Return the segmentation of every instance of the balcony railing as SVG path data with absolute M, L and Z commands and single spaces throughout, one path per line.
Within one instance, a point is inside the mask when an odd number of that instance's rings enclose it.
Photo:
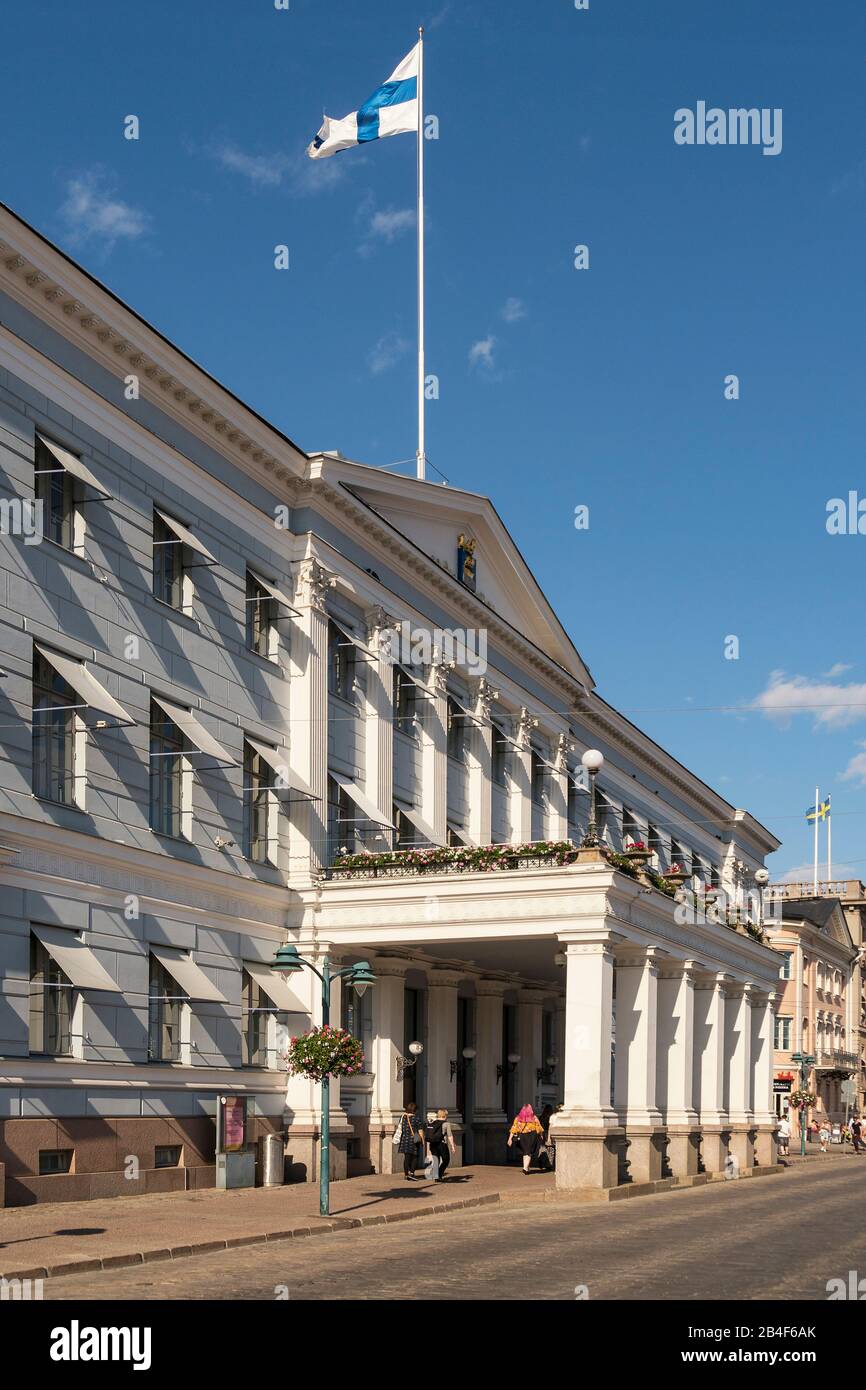
M 576 862 L 578 850 L 569 840 L 518 845 L 494 845 L 476 849 L 460 847 L 434 847 L 365 854 L 338 854 L 328 872 L 331 880 L 390 878 L 431 874 L 456 874 L 558 867 Z
M 819 1050 L 816 1054 L 816 1068 L 824 1070 L 857 1070 L 860 1066 L 858 1055 L 847 1051 Z
M 817 883 L 817 896 L 822 897 L 836 897 L 844 899 L 866 899 L 866 889 L 860 880 L 822 880 Z M 799 882 L 771 884 L 766 890 L 767 899 L 777 898 L 786 899 L 813 898 L 816 894 L 813 881 L 797 881 Z

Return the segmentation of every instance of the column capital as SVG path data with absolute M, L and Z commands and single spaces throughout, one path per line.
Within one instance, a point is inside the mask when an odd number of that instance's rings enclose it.
M 694 960 L 669 958 L 659 967 L 659 978 L 666 979 L 683 979 L 694 986 L 701 975 L 701 966 Z
M 568 753 L 575 751 L 576 746 L 573 740 L 565 733 L 560 733 L 557 740 L 554 756 L 554 767 L 559 774 L 564 774 L 568 772 L 567 759 Z
M 530 738 L 532 731 L 538 727 L 538 719 L 530 713 L 528 707 L 521 706 L 519 714 L 508 716 L 514 742 L 520 752 L 528 752 L 530 745 Z
M 717 991 L 721 992 L 732 977 L 723 972 L 717 972 L 699 967 L 696 973 L 696 989 Z
M 612 951 L 626 939 L 619 933 L 611 929 L 601 927 L 597 929 L 571 933 L 564 931 L 557 933 L 557 942 L 566 955 L 577 955 L 596 954 L 603 951 Z
M 652 946 L 642 946 L 629 942 L 616 948 L 616 964 L 618 968 L 636 968 L 649 969 L 656 973 L 671 963 L 671 958 L 666 951 L 658 947 Z
M 433 967 L 432 969 L 428 968 L 427 973 L 428 989 L 439 988 L 458 988 L 466 977 L 462 972 L 444 967 Z
M 447 683 L 449 672 L 451 668 L 450 664 L 442 661 L 437 655 L 428 667 L 428 687 L 434 698 L 444 698 L 447 694 Z
M 410 967 L 409 962 L 401 958 L 384 956 L 373 956 L 370 962 L 373 973 L 378 977 L 404 977 Z
M 549 991 L 541 987 L 533 986 L 526 986 L 519 989 L 518 994 L 518 1002 L 522 1004 L 541 1006 L 545 998 L 549 997 Z
M 384 633 L 388 631 L 396 631 L 399 626 L 399 621 L 379 604 L 363 613 L 368 642 L 373 643 Z
M 295 597 L 298 604 L 325 613 L 326 603 L 329 591 L 336 585 L 336 577 L 322 566 L 314 557 L 308 557 L 301 562 L 299 569 Z
M 482 676 L 473 681 L 471 685 L 474 696 L 474 712 L 479 719 L 490 720 L 493 704 L 498 700 L 500 692 L 496 689 L 492 685 L 486 678 Z
M 476 994 L 481 997 L 488 996 L 488 997 L 497 996 L 502 997 L 507 990 L 512 987 L 511 982 L 483 977 L 479 977 L 476 982 Z

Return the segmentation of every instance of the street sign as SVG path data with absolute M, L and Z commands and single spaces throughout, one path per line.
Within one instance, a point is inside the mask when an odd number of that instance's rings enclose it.
M 789 1080 L 774 1078 L 773 1087 L 774 1094 L 787 1094 L 791 1092 L 793 1083 Z

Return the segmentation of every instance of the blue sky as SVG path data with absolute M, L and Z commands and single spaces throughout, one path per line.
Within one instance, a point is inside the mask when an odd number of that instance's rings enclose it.
M 428 455 L 451 483 L 490 494 L 593 672 L 602 693 L 737 805 L 746 805 L 786 842 L 770 866 L 779 874 L 812 859 L 804 811 L 817 782 L 834 797 L 834 862 L 866 878 L 866 659 L 861 648 L 865 537 L 827 535 L 827 501 L 866 487 L 862 458 L 863 408 L 864 14 L 860 0 L 761 6 L 750 0 L 592 0 L 584 13 L 569 0 L 420 0 L 417 10 L 379 0 L 291 0 L 287 13 L 265 0 L 117 5 L 115 0 L 19 0 L 4 11 L 4 81 L 0 90 L 2 197 L 298 443 L 386 466 L 415 453 L 414 138 L 402 135 L 313 164 L 303 154 L 325 111 L 338 118 L 359 106 L 412 46 L 418 22 L 426 24 L 426 104 L 441 126 L 427 150 L 428 370 L 439 375 L 441 397 L 428 408 Z M 783 109 L 783 151 L 674 144 L 674 111 L 697 104 Z M 274 244 L 289 245 L 291 270 L 273 270 Z M 590 270 L 573 269 L 575 244 L 590 246 Z M 139 141 L 122 138 L 128 113 L 141 120 Z M 574 529 L 576 505 L 590 506 L 589 530 Z M 724 378 L 739 376 L 740 399 L 724 399 Z M 723 658 L 727 634 L 740 639 L 739 660 Z

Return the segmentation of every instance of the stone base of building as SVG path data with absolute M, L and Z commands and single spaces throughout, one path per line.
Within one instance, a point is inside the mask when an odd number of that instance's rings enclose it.
M 556 1185 L 560 1188 L 608 1188 L 618 1186 L 619 1154 L 624 1138 L 624 1130 L 618 1126 L 605 1129 L 582 1128 L 577 1126 L 561 1127 L 557 1126 L 555 1130 L 556 1154 Z
M 775 1125 L 757 1125 L 754 1148 L 754 1161 L 757 1166 L 771 1166 L 776 1164 L 778 1159 L 778 1151 Z
M 701 1160 L 704 1171 L 708 1173 L 724 1172 L 726 1167 L 730 1148 L 731 1133 L 730 1128 L 723 1126 L 702 1126 L 701 1135 Z
M 729 1152 L 739 1172 L 755 1166 L 756 1161 L 755 1154 L 757 1131 L 753 1126 L 737 1126 L 732 1127 L 730 1139 Z
M 289 1129 L 286 1150 L 285 1182 L 318 1182 L 321 1135 L 318 1127 L 293 1126 Z M 349 1131 L 340 1129 L 335 1133 L 332 1127 L 330 1138 L 330 1177 L 333 1182 L 347 1178 L 347 1156 Z
M 701 1128 L 672 1126 L 668 1128 L 667 1164 L 671 1176 L 678 1178 L 693 1176 L 700 1172 L 701 1146 Z
M 668 1135 L 665 1127 L 651 1126 L 627 1126 L 625 1132 L 627 1149 L 625 1154 L 627 1168 L 628 1180 L 633 1183 L 645 1183 L 660 1180 L 664 1175 Z
M 507 1147 L 508 1129 L 507 1121 L 478 1122 L 473 1121 L 473 1164 L 501 1166 L 508 1162 L 509 1152 Z

